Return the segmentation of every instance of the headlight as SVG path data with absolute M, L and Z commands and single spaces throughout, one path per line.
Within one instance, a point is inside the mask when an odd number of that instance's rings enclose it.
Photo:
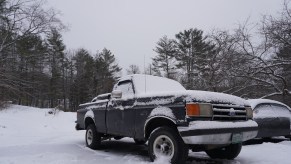
M 246 107 L 246 112 L 247 118 L 252 119 L 253 117 L 253 111 L 251 107 Z
M 186 114 L 191 117 L 199 116 L 202 117 L 211 117 L 213 116 L 213 112 L 212 105 L 210 104 L 191 103 L 187 103 L 189 104 L 186 104 Z

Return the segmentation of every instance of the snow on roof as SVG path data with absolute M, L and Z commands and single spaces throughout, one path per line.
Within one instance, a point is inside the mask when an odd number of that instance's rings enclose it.
M 246 101 L 248 101 L 253 109 L 259 104 L 268 103 L 272 103 L 279 104 L 285 106 L 289 109 L 291 110 L 291 108 L 289 107 L 285 104 L 278 101 L 267 99 L 249 99 Z
M 133 81 L 136 94 L 136 95 L 140 95 L 156 93 L 161 92 L 181 91 L 185 91 L 186 89 L 178 82 L 177 81 L 162 77 L 154 76 L 150 75 L 138 74 L 132 74 L 134 75 L 129 75 L 121 78 L 120 81 L 126 80 L 130 80 L 131 79 Z

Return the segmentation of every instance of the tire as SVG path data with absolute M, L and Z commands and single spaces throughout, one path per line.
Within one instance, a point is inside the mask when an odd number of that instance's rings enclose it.
M 136 139 L 134 139 L 135 144 L 140 145 L 144 145 L 146 142 L 147 141 Z
M 151 161 L 153 161 L 157 158 L 163 157 L 169 158 L 169 162 L 170 160 L 172 164 L 183 164 L 185 163 L 188 156 L 188 148 L 186 144 L 183 141 L 179 134 L 174 129 L 167 127 L 159 127 L 152 132 L 149 138 L 148 144 L 149 146 L 149 154 Z
M 242 145 L 243 144 L 239 143 L 237 144 L 232 144 L 228 146 L 221 148 L 214 149 L 206 151 L 207 155 L 212 158 L 215 159 L 215 158 L 220 159 L 227 159 L 231 160 L 235 158 L 239 155 L 240 151 L 241 151 Z
M 86 130 L 85 140 L 86 142 L 86 146 L 90 148 L 95 150 L 96 149 L 100 149 L 101 143 L 101 137 L 100 133 L 98 133 L 94 124 L 90 124 L 90 126 L 89 124 Z

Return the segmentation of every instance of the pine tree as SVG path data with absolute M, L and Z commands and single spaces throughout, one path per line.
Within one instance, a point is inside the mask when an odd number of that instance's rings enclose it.
M 205 40 L 208 38 L 203 36 L 203 31 L 196 29 L 192 29 L 192 28 L 188 30 L 184 30 L 184 31 L 177 34 L 176 33 L 177 45 L 179 50 L 177 55 L 175 55 L 175 57 L 178 62 L 177 67 L 180 68 L 184 69 L 186 72 L 186 78 L 185 83 L 187 89 L 192 89 L 196 88 L 197 90 L 197 83 L 201 72 L 206 68 L 207 62 L 207 56 L 212 51 L 214 47 L 210 43 Z
M 19 104 L 23 104 L 31 106 L 38 106 L 39 99 L 41 96 L 40 92 L 43 87 L 44 83 L 41 82 L 44 78 L 45 75 L 43 73 L 45 58 L 45 49 L 44 42 L 40 36 L 34 35 L 29 35 L 28 37 L 22 38 L 16 42 L 16 48 L 19 60 L 18 66 L 18 70 L 17 70 L 19 78 L 19 82 L 22 82 L 20 86 L 19 85 L 19 90 L 22 91 L 22 94 L 19 94 Z
M 74 67 L 74 80 L 70 88 L 70 99 L 71 109 L 77 109 L 78 105 L 89 101 L 95 96 L 94 92 L 94 64 L 94 60 L 87 50 L 83 49 L 79 49 L 73 57 Z
M 63 63 L 65 56 L 64 52 L 65 50 L 65 46 L 62 39 L 62 35 L 55 29 L 52 29 L 50 34 L 48 36 L 47 42 L 48 62 L 50 71 L 49 94 L 50 103 L 50 107 L 55 107 L 56 105 L 60 105 L 60 102 L 57 102 L 58 98 L 59 100 L 65 97 L 63 94 L 62 90 L 62 81 L 63 83 L 62 77 L 63 79 L 62 72 Z
M 165 76 L 165 77 L 174 79 L 175 77 L 175 70 L 176 70 L 174 57 L 177 52 L 176 43 L 175 41 L 167 38 L 167 36 L 164 36 L 159 40 L 155 49 L 154 50 L 158 55 L 151 59 L 154 61 L 152 62 L 153 66 L 153 71 L 154 71 L 156 75 Z
M 113 86 L 119 77 L 120 75 L 121 69 L 118 65 L 114 56 L 115 55 L 111 53 L 111 51 L 105 48 L 99 53 L 97 53 L 95 61 L 96 61 L 96 70 L 98 70 L 98 72 L 96 72 L 95 80 L 97 88 L 96 89 L 96 93 L 100 94 L 101 93 L 111 92 L 113 87 Z

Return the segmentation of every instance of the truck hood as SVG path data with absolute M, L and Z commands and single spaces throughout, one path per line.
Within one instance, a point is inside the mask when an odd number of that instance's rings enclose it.
M 202 102 L 218 104 L 226 104 L 244 106 L 250 106 L 250 104 L 244 99 L 237 96 L 226 94 L 222 93 L 205 91 L 191 90 L 187 90 L 186 92 L 185 90 L 186 101 L 191 101 Z
M 177 98 L 181 98 L 181 97 L 188 102 L 199 102 L 203 103 L 220 104 L 225 104 L 243 106 L 250 106 L 250 105 L 245 99 L 232 95 L 222 93 L 205 91 L 193 90 L 186 90 L 182 91 L 168 92 L 163 92 L 147 93 L 137 96 L 141 98 L 150 97 L 171 97 L 175 99 Z

